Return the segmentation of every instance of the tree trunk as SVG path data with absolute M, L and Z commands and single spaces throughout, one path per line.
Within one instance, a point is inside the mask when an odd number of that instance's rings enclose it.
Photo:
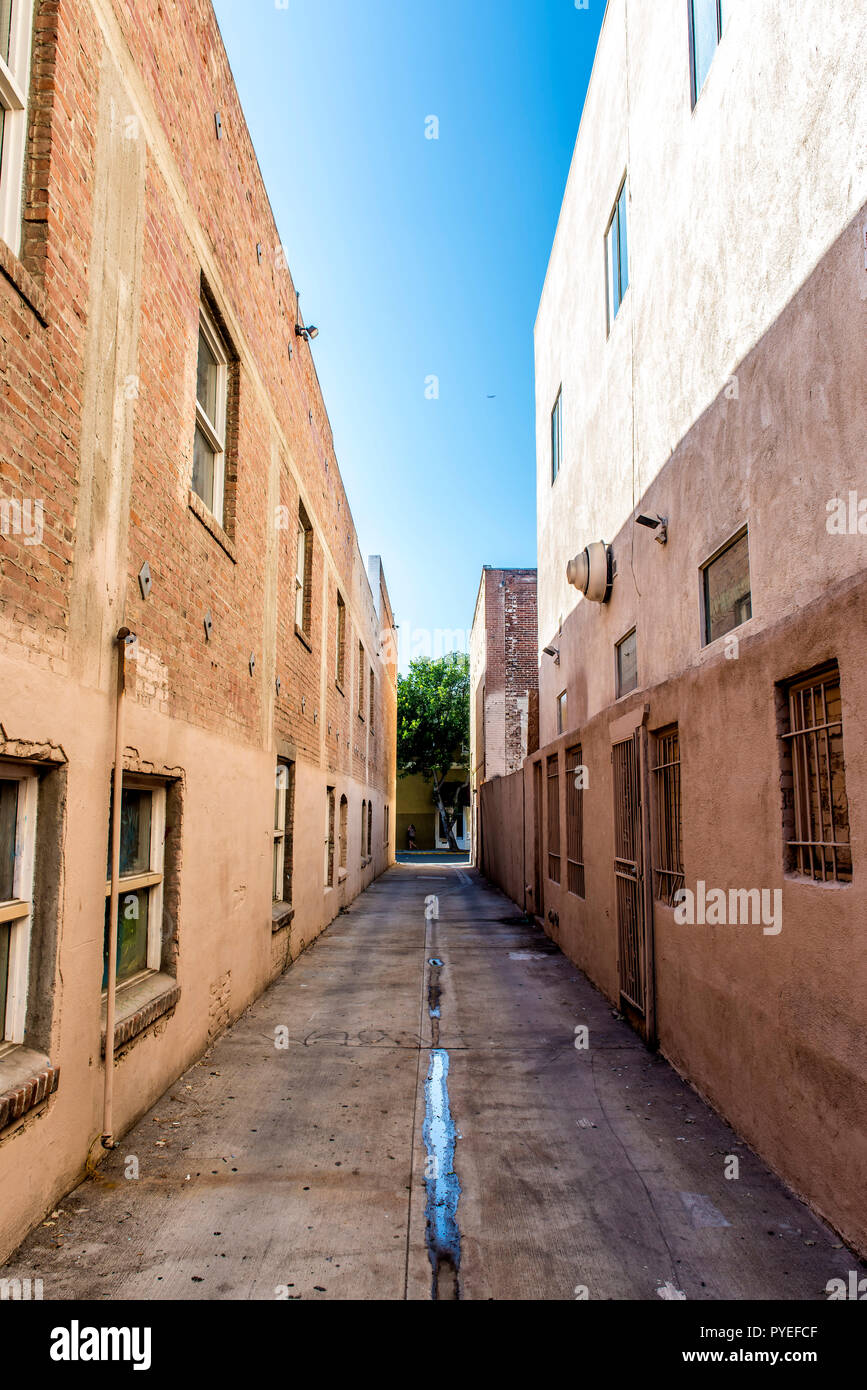
M 465 788 L 469 786 L 469 778 L 458 792 L 451 813 L 447 812 L 441 793 L 441 782 L 434 773 L 433 784 L 433 793 L 442 824 L 447 827 L 447 835 L 450 852 L 459 853 L 460 851 L 454 832 L 455 825 L 460 804 L 461 794 Z

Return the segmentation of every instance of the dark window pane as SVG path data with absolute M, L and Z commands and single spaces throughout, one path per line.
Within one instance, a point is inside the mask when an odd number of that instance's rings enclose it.
M 118 903 L 117 982 L 120 983 L 147 969 L 147 954 L 149 893 L 146 889 L 138 892 L 123 892 L 122 885 Z M 108 957 L 110 900 L 106 899 L 104 938 L 104 967 L 102 988 L 106 990 L 108 981 L 107 969 Z
M 617 646 L 617 659 L 618 697 L 627 694 L 636 689 L 638 684 L 637 669 L 637 635 L 634 631 Z
M 744 534 L 705 569 L 706 642 L 712 642 L 745 622 L 752 616 L 748 542 L 748 536 Z
M 214 509 L 214 488 L 215 454 L 198 425 L 195 431 L 192 489 L 202 500 L 212 513 Z
M 14 876 L 18 803 L 18 782 L 0 778 L 0 901 L 7 901 L 14 898 Z
M 122 795 L 120 854 L 120 875 L 127 875 L 148 872 L 151 866 L 150 860 L 152 795 L 148 789 L 124 788 Z M 111 874 L 111 816 L 110 812 L 107 869 L 107 879 Z
M 718 42 L 718 29 L 717 0 L 692 0 L 695 74 L 695 93 L 697 98 L 703 86 L 709 71 Z
M 10 49 L 11 20 L 12 10 L 12 0 L 0 0 L 0 55 L 8 64 Z
M 200 330 L 197 369 L 197 397 L 200 405 L 212 424 L 216 426 L 218 375 L 218 363 L 203 333 Z

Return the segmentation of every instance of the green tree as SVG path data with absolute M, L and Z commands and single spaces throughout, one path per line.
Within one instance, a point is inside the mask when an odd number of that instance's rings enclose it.
M 398 677 L 397 708 L 397 758 L 400 776 L 418 774 L 432 782 L 434 801 L 443 824 L 447 827 L 449 848 L 455 852 L 458 848 L 454 832 L 462 792 L 469 786 L 469 779 L 448 802 L 445 798 L 443 785 L 453 763 L 464 761 L 469 740 L 470 718 L 470 681 L 468 654 L 455 652 L 438 659 L 423 657 L 412 661 L 407 675 Z

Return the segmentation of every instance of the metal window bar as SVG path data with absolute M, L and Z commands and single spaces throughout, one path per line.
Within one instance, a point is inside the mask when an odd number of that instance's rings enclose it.
M 548 876 L 553 882 L 560 883 L 561 872 L 559 796 L 559 756 L 549 756 L 547 762 L 547 823 L 548 845 Z
M 567 888 L 570 893 L 582 899 L 586 897 L 583 837 L 583 807 L 584 793 L 583 788 L 576 785 L 576 779 L 583 766 L 583 757 L 581 744 L 567 750 L 566 763 Z
M 792 763 L 795 837 L 786 841 L 798 873 L 821 882 L 849 882 L 853 876 L 842 738 L 842 714 L 839 676 L 829 675 L 818 680 L 789 689 L 790 730 L 783 735 Z
M 639 861 L 641 838 L 641 818 L 638 772 L 638 757 L 635 739 L 613 745 L 615 807 L 615 876 L 617 900 L 621 992 L 637 1010 L 643 1012 L 643 920 L 641 898 L 641 866 Z
M 657 829 L 656 845 L 658 861 L 654 867 L 656 898 L 670 906 L 675 906 L 677 893 L 685 886 L 682 845 L 682 811 L 679 730 L 673 729 L 658 735 L 656 742 L 657 761 L 653 767 L 656 793 Z

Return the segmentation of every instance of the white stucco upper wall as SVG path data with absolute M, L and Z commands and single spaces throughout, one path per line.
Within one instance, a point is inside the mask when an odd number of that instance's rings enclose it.
M 549 642 L 562 618 L 582 599 L 565 581 L 565 562 L 591 540 L 612 539 L 677 445 L 867 199 L 867 5 L 826 0 L 732 0 L 732 13 L 695 110 L 691 109 L 687 7 L 683 0 L 609 0 L 536 324 L 538 567 L 539 637 Z M 630 289 L 607 338 L 604 236 L 621 180 L 628 169 Z M 550 475 L 550 411 L 562 383 L 563 467 L 553 487 Z

